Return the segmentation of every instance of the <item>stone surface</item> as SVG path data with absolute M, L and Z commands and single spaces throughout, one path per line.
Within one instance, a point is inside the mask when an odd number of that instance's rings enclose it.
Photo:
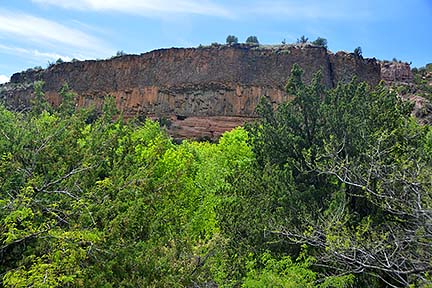
M 410 64 L 403 62 L 397 62 L 395 61 L 391 62 L 385 61 L 381 63 L 381 78 L 388 84 L 395 84 L 393 83 L 402 84 L 406 84 L 413 83 L 414 78 L 411 69 Z
M 238 44 L 233 46 L 224 45 L 200 48 L 177 48 L 157 50 L 139 55 L 127 55 L 107 60 L 70 62 L 56 65 L 44 70 L 22 72 L 12 75 L 10 83 L 0 86 L 0 98 L 15 109 L 22 109 L 30 104 L 34 81 L 42 79 L 45 83 L 44 89 L 49 100 L 56 106 L 61 102 L 58 93 L 63 84 L 67 83 L 78 95 L 78 106 L 94 105 L 99 108 L 107 94 L 115 97 L 117 106 L 127 118 L 140 115 L 156 118 L 165 118 L 171 120 L 170 133 L 175 137 L 193 138 L 202 137 L 216 137 L 225 131 L 242 124 L 255 116 L 254 111 L 260 97 L 264 96 L 270 98 L 273 103 L 279 103 L 289 97 L 283 89 L 293 64 L 298 63 L 304 70 L 304 81 L 309 82 L 316 71 L 322 70 L 323 84 L 328 87 L 333 87 L 340 81 L 350 81 L 353 76 L 374 86 L 381 80 L 381 66 L 375 59 L 364 59 L 345 52 L 332 53 L 321 47 L 308 45 L 251 46 Z
M 413 109 L 412 115 L 418 119 L 418 122 L 424 125 L 432 125 L 432 103 L 425 98 L 414 94 L 404 94 L 406 95 L 401 95 L 402 99 L 412 102 L 414 104 Z

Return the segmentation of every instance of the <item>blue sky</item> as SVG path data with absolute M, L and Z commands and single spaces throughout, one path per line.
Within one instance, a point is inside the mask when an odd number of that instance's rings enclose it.
M 419 68 L 432 61 L 432 0 L 366 0 L 360 1 L 326 0 L 267 0 L 140 0 L 0 0 L 0 83 L 7 81 L 12 74 L 36 66 L 46 67 L 48 63 L 60 58 L 65 60 L 78 59 L 107 59 L 118 51 L 137 54 L 160 48 L 177 47 L 191 47 L 214 42 L 224 43 L 227 35 L 236 35 L 241 42 L 251 35 L 256 35 L 262 44 L 278 44 L 285 39 L 289 43 L 304 35 L 313 40 L 319 36 L 328 39 L 329 49 L 334 52 L 341 50 L 352 51 L 358 46 L 362 47 L 364 56 L 390 60 L 394 58 L 412 63 Z

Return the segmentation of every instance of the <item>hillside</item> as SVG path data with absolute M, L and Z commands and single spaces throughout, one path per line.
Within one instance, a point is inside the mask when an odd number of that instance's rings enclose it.
M 139 115 L 167 120 L 172 136 L 184 138 L 214 137 L 241 124 L 255 116 L 254 112 L 260 96 L 266 96 L 274 103 L 279 103 L 288 98 L 284 86 L 294 63 L 298 64 L 305 70 L 304 79 L 307 84 L 317 70 L 322 71 L 324 85 L 328 88 L 333 88 L 339 82 L 348 82 L 353 76 L 372 85 L 376 85 L 380 80 L 380 64 L 374 59 L 365 59 L 346 52 L 338 52 L 334 54 L 322 47 L 307 44 L 264 46 L 238 44 L 234 45 L 215 45 L 207 47 L 162 49 L 139 55 L 128 55 L 100 61 L 83 61 L 64 63 L 52 66 L 44 70 L 31 70 L 13 75 L 10 83 L 0 86 L 0 98 L 16 109 L 27 107 L 33 90 L 33 82 L 42 79 L 45 83 L 44 89 L 49 100 L 57 106 L 60 102 L 58 92 L 64 83 L 68 83 L 70 88 L 78 94 L 78 106 L 95 105 L 99 108 L 107 94 L 115 97 L 117 106 L 127 118 Z
M 388 86 L 392 87 L 402 99 L 413 102 L 414 103 L 413 114 L 422 124 L 432 124 L 432 105 L 430 101 L 432 100 L 432 65 L 429 64 L 424 67 L 411 69 L 409 64 L 398 61 L 385 61 L 381 63 L 381 76 Z

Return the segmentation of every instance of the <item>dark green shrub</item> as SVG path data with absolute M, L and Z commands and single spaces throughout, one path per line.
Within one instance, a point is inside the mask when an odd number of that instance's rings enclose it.
M 226 43 L 230 45 L 235 44 L 239 43 L 238 42 L 238 38 L 236 36 L 232 35 L 228 35 L 226 39 Z

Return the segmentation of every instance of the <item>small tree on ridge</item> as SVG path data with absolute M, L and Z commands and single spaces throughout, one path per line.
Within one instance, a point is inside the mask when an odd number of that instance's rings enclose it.
M 246 40 L 246 44 L 259 44 L 258 38 L 255 36 L 249 36 Z
M 232 35 L 228 35 L 226 39 L 226 43 L 230 45 L 235 44 L 239 43 L 238 42 L 238 38 L 236 36 Z

